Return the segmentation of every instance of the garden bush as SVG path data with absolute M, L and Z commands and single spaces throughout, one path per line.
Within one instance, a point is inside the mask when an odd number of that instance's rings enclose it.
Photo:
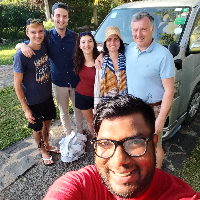
M 44 8 L 39 4 L 32 5 L 27 2 L 8 3 L 0 3 L 0 38 L 9 39 L 13 41 L 26 38 L 25 31 L 25 23 L 28 18 L 39 18 L 45 21 L 46 17 L 45 18 Z M 69 21 L 67 27 L 72 30 L 76 32 L 86 31 L 79 28 L 85 26 L 90 27 L 95 27 L 89 30 L 96 30 L 97 27 L 94 26 L 93 19 L 93 1 L 89 0 L 65 0 L 61 1 L 67 4 L 69 8 Z M 106 0 L 108 1 L 104 1 L 97 6 L 98 23 L 100 24 L 111 9 L 124 2 L 125 1 L 116 1 L 119 3 L 115 3 L 111 0 Z M 50 30 L 53 26 L 53 22 L 49 21 L 45 23 L 45 27 Z M 52 6 L 55 2 L 49 2 L 50 12 Z
M 25 30 L 26 20 L 29 18 L 39 18 L 45 20 L 45 15 L 43 11 L 34 6 L 27 3 L 17 3 L 19 4 L 9 3 L 10 4 L 1 3 L 0 6 L 0 38 L 9 39 L 12 41 L 14 41 L 17 39 L 25 38 Z

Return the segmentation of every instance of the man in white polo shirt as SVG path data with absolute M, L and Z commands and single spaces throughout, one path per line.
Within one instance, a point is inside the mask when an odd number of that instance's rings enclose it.
M 144 12 L 140 12 L 133 15 L 131 23 L 132 33 L 136 45 L 132 46 L 130 44 L 125 53 L 126 57 L 126 70 L 127 77 L 128 93 L 143 100 L 148 103 L 153 107 L 156 116 L 155 129 L 155 133 L 159 135 L 159 140 L 157 145 L 156 152 L 157 168 L 161 168 L 164 155 L 162 147 L 162 131 L 167 116 L 169 112 L 173 102 L 174 88 L 174 80 L 175 70 L 173 58 L 170 52 L 166 48 L 154 41 L 152 36 L 154 31 L 154 18 L 148 13 Z

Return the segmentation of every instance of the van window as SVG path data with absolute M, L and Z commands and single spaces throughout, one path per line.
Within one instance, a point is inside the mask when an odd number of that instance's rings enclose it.
M 198 12 L 196 19 L 191 32 L 189 43 L 189 47 L 190 49 L 192 45 L 200 36 L 200 12 Z M 200 48 L 195 48 L 191 51 L 193 52 L 196 51 L 200 51 Z
M 158 42 L 163 45 L 167 45 L 172 42 L 176 42 L 178 43 L 182 35 L 184 28 L 185 24 L 187 23 L 187 19 L 190 13 L 190 9 L 185 7 L 163 7 L 158 8 L 142 8 L 120 9 L 114 9 L 107 17 L 97 31 L 95 38 L 98 44 L 104 42 L 105 34 L 105 29 L 109 26 L 117 26 L 120 30 L 124 43 L 130 44 L 129 43 L 133 42 L 133 39 L 131 29 L 131 23 L 132 15 L 140 11 L 142 11 L 150 13 L 154 18 L 155 32 L 154 30 L 153 38 Z

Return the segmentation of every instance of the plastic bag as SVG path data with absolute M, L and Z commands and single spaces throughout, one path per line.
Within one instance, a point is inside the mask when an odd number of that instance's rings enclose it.
M 61 160 L 64 162 L 71 162 L 77 160 L 81 155 L 85 153 L 85 148 L 86 144 L 85 143 L 87 140 L 86 136 L 82 134 L 78 133 L 74 131 L 72 131 L 70 135 L 69 135 L 64 138 L 63 137 L 59 143 L 60 144 Z

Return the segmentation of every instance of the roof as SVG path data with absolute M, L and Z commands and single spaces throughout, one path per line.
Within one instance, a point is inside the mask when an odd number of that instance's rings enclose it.
M 144 1 L 138 1 L 130 3 L 124 4 L 115 8 L 115 9 L 128 8 L 133 8 L 150 7 L 182 7 L 194 7 L 198 5 L 200 5 L 200 0 L 148 0 Z

